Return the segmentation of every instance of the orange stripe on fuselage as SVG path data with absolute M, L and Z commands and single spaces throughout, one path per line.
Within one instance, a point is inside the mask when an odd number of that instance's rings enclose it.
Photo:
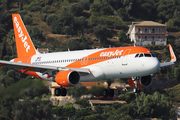
M 66 66 L 67 67 L 79 68 L 87 66 L 98 63 L 111 59 L 122 56 L 134 54 L 139 53 L 151 53 L 151 51 L 149 49 L 141 47 L 118 47 L 116 48 L 108 48 L 94 53 L 84 57 L 79 60 L 72 63 Z M 127 50 L 132 50 L 129 52 L 124 52 Z M 92 57 L 92 60 L 89 60 L 89 58 L 91 59 Z M 93 59 L 94 57 L 94 61 Z

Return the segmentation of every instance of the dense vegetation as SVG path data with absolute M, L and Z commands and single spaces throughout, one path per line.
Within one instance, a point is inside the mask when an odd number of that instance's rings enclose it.
M 127 30 L 127 25 L 134 21 L 150 20 L 165 24 L 167 25 L 168 32 L 179 32 L 180 28 L 180 1 L 176 0 L 93 0 L 18 0 L 0 0 L 0 56 L 1 60 L 9 60 L 16 57 L 16 49 L 11 14 L 16 13 L 20 14 L 27 28 L 36 48 L 48 48 L 50 52 L 70 50 L 91 49 L 89 48 L 116 46 L 122 46 L 131 45 L 125 34 Z M 129 104 L 123 105 L 115 103 L 112 107 L 108 106 L 104 108 L 96 107 L 96 111 L 91 110 L 87 101 L 79 100 L 75 103 L 81 105 L 80 109 L 75 109 L 72 104 L 68 104 L 65 106 L 53 106 L 51 102 L 47 99 L 49 96 L 49 92 L 43 81 L 29 77 L 14 70 L 3 67 L 0 67 L 0 119 L 55 119 L 77 119 L 123 119 L 127 120 L 131 119 L 149 117 L 155 117 L 165 119 L 169 119 L 174 117 L 174 107 L 179 101 L 179 86 L 164 91 L 159 89 L 160 92 L 149 91 L 147 95 L 142 93 L 137 99 L 132 93 L 128 93 L 123 96 L 120 96 L 119 99 L 126 100 Z M 175 82 L 176 84 L 180 82 L 180 65 L 178 60 L 175 65 L 163 69 L 154 75 L 153 78 L 156 82 L 162 81 Z M 99 96 L 98 92 L 104 88 L 93 86 L 89 91 L 83 86 L 79 85 L 74 88 L 69 88 L 69 94 L 78 97 L 82 94 L 90 93 L 94 95 Z M 161 62 L 168 61 L 170 60 L 168 46 L 152 46 L 145 46 L 153 51 Z M 172 46 L 179 61 L 180 47 L 179 35 L 168 35 L 168 41 Z M 110 40 L 114 36 L 118 36 L 120 40 L 115 42 Z M 110 8 L 106 2 L 108 2 L 117 12 L 115 12 Z M 112 28 L 116 28 L 122 31 L 117 32 Z M 57 38 L 55 34 L 61 34 Z

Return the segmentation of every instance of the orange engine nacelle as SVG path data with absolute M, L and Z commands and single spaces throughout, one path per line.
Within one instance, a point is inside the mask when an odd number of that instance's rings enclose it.
M 80 74 L 78 72 L 70 70 L 66 70 L 68 71 L 61 71 L 56 74 L 55 79 L 56 83 L 60 85 L 65 87 L 69 87 L 77 85 L 80 81 Z
M 144 76 L 139 78 L 141 79 L 137 80 L 138 84 L 137 83 L 137 88 L 141 88 L 148 87 L 152 84 L 152 79 L 151 75 L 147 75 L 149 76 Z M 131 87 L 135 87 L 134 79 L 133 81 L 132 78 L 128 78 L 128 83 Z

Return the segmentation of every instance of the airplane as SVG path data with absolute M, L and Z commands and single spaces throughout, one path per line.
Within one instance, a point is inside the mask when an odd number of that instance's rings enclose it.
M 9 61 L 0 60 L 0 66 L 10 67 L 28 75 L 41 79 L 57 83 L 60 87 L 55 89 L 55 96 L 66 96 L 67 92 L 66 87 L 72 87 L 77 85 L 81 82 L 103 81 L 107 81 L 108 85 L 108 88 L 103 90 L 103 96 L 105 97 L 109 96 L 110 97 L 114 97 L 114 90 L 109 88 L 113 79 L 118 78 L 128 78 L 128 84 L 133 87 L 135 93 L 139 93 L 141 88 L 149 87 L 152 83 L 152 79 L 151 75 L 159 70 L 159 68 L 167 66 L 172 65 L 176 62 L 176 57 L 172 48 L 170 44 L 169 47 L 171 58 L 171 62 L 160 63 L 156 56 L 147 48 L 134 46 L 123 47 L 105 48 L 99 49 L 79 50 L 73 51 L 57 52 L 42 54 L 38 52 L 35 48 L 33 43 L 19 14 L 12 14 L 12 17 L 14 30 L 17 52 L 17 57 Z

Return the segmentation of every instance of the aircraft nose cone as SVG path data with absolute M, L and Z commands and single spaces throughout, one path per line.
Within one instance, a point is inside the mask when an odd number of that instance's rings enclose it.
M 150 71 L 151 69 L 152 73 L 154 73 L 158 71 L 160 67 L 160 63 L 158 59 L 157 58 L 153 58 L 155 59 L 152 59 L 148 65 Z

